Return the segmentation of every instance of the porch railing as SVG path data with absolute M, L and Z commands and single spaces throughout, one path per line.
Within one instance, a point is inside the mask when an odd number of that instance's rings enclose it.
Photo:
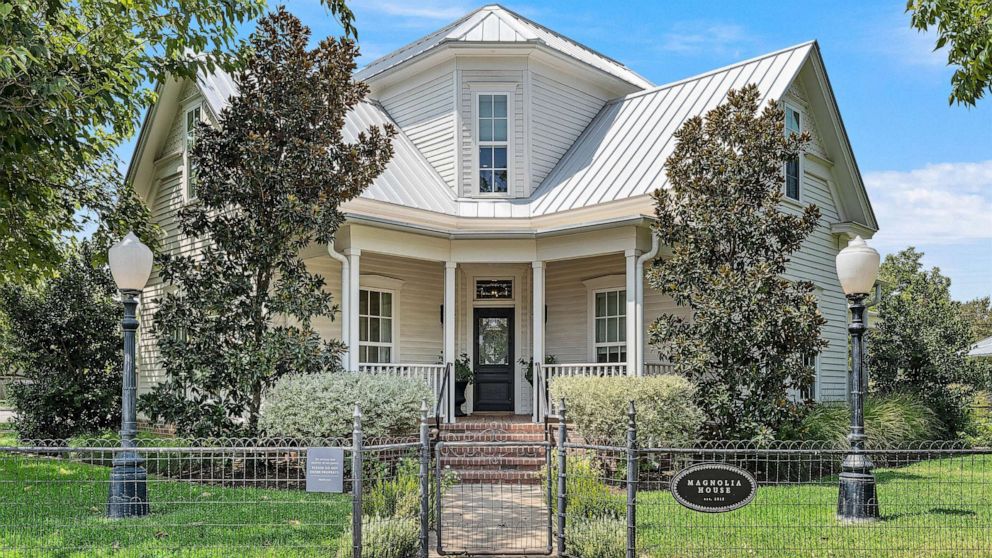
M 389 363 L 378 363 L 374 364 L 359 364 L 359 373 L 420 380 L 426 383 L 433 395 L 435 403 L 447 400 L 452 394 L 450 385 L 446 380 L 446 365 L 440 364 Z M 447 419 L 449 405 L 437 404 L 430 409 Z
M 671 363 L 656 362 L 652 363 L 645 363 L 643 374 L 647 376 L 670 375 L 675 373 L 674 367 Z

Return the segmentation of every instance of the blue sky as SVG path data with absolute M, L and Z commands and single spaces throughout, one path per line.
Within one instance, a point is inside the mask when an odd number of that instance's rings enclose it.
M 992 98 L 985 98 L 976 109 L 947 105 L 951 72 L 942 53 L 932 53 L 933 38 L 910 29 L 904 1 L 737 2 L 643 1 L 610 2 L 570 1 L 503 2 L 506 7 L 618 60 L 659 85 L 811 39 L 818 39 L 850 139 L 881 227 L 873 244 L 884 254 L 912 245 L 925 252 L 927 265 L 935 265 L 952 278 L 952 294 L 960 300 L 992 294 Z M 428 0 L 356 0 L 348 3 L 355 10 L 364 63 L 431 32 L 483 4 L 478 2 Z M 315 37 L 341 33 L 339 27 L 315 0 L 290 0 L 285 5 L 313 29 Z M 130 145 L 120 151 L 125 160 L 130 156 Z

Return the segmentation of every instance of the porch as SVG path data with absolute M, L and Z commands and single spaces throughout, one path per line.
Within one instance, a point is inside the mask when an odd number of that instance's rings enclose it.
M 541 421 L 547 409 L 546 384 L 557 377 L 662 374 L 671 371 L 645 343 L 647 326 L 662 313 L 680 311 L 669 298 L 652 290 L 645 281 L 643 268 L 658 252 L 644 226 L 627 226 L 590 233 L 577 232 L 542 238 L 453 240 L 352 224 L 339 234 L 337 245 L 306 258 L 310 269 L 323 275 L 341 310 L 336 318 L 315 324 L 325 337 L 345 340 L 345 368 L 362 373 L 422 379 L 434 393 L 433 411 L 447 422 L 455 422 L 458 411 L 514 414 Z M 470 366 L 475 378 L 466 393 L 466 403 L 456 410 L 456 373 L 459 361 Z

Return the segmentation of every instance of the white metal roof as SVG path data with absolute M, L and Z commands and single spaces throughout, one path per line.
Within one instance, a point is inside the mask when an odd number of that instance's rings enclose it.
M 458 42 L 467 43 L 534 43 L 541 44 L 639 87 L 644 88 L 653 87 L 650 82 L 619 62 L 610 58 L 499 5 L 494 4 L 481 7 L 456 21 L 418 40 L 375 60 L 355 74 L 356 79 L 365 80 L 446 43 Z
M 381 127 L 392 123 L 398 132 L 393 142 L 394 154 L 383 173 L 360 196 L 364 198 L 452 215 L 456 210 L 454 194 L 441 177 L 410 140 L 391 119 L 379 104 L 371 102 L 362 102 L 347 114 L 343 134 L 345 141 L 355 142 L 359 133 L 373 126 Z M 196 79 L 204 98 L 212 112 L 217 116 L 228 104 L 230 98 L 238 94 L 238 87 L 231 76 L 225 72 L 218 70 L 211 74 L 201 73 Z
M 968 353 L 969 356 L 992 357 L 992 337 L 990 337 L 982 340 L 975 344 Z
M 782 96 L 815 46 L 812 41 L 687 79 L 629 95 L 607 104 L 548 175 L 532 196 L 531 214 L 535 216 L 564 211 L 647 194 L 667 184 L 664 163 L 675 147 L 674 134 L 689 117 L 703 114 L 724 102 L 729 91 L 756 82 L 762 94 L 762 103 Z

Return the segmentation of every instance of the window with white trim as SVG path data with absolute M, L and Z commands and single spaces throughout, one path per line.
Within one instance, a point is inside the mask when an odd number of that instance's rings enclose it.
M 191 153 L 194 146 L 196 138 L 197 126 L 201 119 L 201 109 L 198 104 L 185 111 L 185 125 L 184 154 L 186 174 L 186 199 L 190 200 L 196 197 L 195 181 L 196 177 L 196 168 L 194 163 L 191 158 Z
M 477 99 L 478 188 L 479 194 L 504 194 L 508 192 L 508 94 L 478 94 Z
M 602 290 L 594 292 L 594 331 L 593 336 L 596 363 L 603 363 L 626 362 L 626 292 L 624 288 L 617 290 Z
M 819 354 L 812 357 L 808 357 L 804 358 L 804 365 L 812 369 L 813 373 L 813 380 L 807 385 L 802 387 L 799 391 L 799 397 L 800 401 L 815 401 L 817 398 L 817 387 L 819 371 Z
M 800 201 L 801 168 L 800 157 L 796 156 L 785 163 L 785 196 L 796 201 Z M 801 122 L 801 113 L 796 109 L 789 105 L 785 105 L 784 109 L 785 115 L 785 132 L 788 137 L 800 134 L 802 129 Z
M 359 363 L 391 363 L 394 350 L 393 343 L 393 312 L 394 308 L 392 292 L 367 289 L 361 289 L 359 300 Z

